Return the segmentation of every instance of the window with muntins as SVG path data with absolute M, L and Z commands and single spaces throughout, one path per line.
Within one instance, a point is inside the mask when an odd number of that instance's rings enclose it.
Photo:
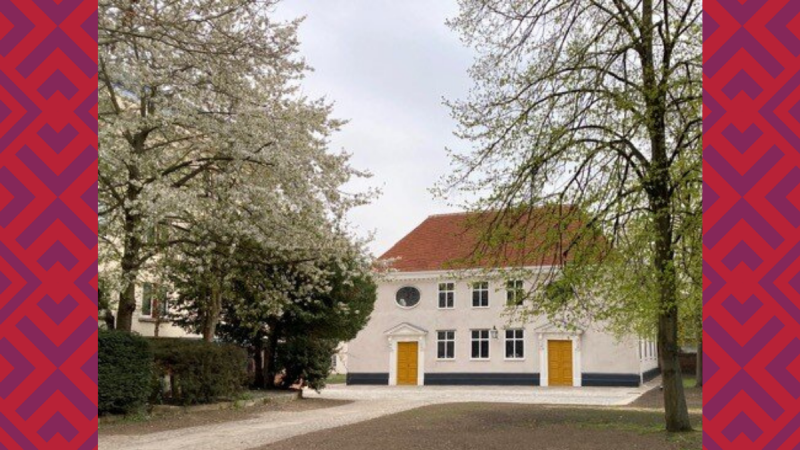
M 142 294 L 141 315 L 145 317 L 165 317 L 168 311 L 168 298 L 166 289 L 158 285 L 154 285 L 150 283 L 144 283 L 142 287 Z
M 489 291 L 488 282 L 477 282 L 472 284 L 472 307 L 489 307 Z
M 520 305 L 524 299 L 524 295 L 523 280 L 512 280 L 507 282 L 506 288 L 507 300 L 507 305 Z
M 148 316 L 148 317 L 152 315 L 152 298 L 154 293 L 153 286 L 149 283 L 144 283 L 142 287 L 142 292 L 141 315 L 144 316 Z
M 439 283 L 439 302 L 438 307 L 442 309 L 449 309 L 454 308 L 454 283 Z
M 471 359 L 489 359 L 489 330 L 486 329 L 482 330 L 471 330 Z
M 505 331 L 505 357 L 508 359 L 524 359 L 524 329 L 511 329 Z
M 437 359 L 455 359 L 455 331 L 449 330 L 445 331 L 437 331 Z

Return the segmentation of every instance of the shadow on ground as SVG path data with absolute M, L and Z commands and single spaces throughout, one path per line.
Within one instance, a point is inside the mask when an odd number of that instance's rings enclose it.
M 664 392 L 657 388 L 651 390 L 644 394 L 628 406 L 643 408 L 655 408 L 659 409 L 663 408 L 664 403 L 663 398 L 663 393 Z M 687 406 L 690 410 L 695 409 L 702 409 L 702 388 L 690 387 L 692 388 L 685 388 L 685 394 Z

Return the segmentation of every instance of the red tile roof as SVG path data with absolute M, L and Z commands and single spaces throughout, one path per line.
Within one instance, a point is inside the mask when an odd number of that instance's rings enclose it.
M 429 217 L 380 257 L 379 261 L 394 259 L 388 266 L 392 269 L 402 272 L 502 267 L 545 266 L 560 264 L 570 257 L 565 252 L 580 223 L 575 209 L 568 207 L 540 207 L 528 212 L 501 214 L 494 212 L 470 212 L 435 215 Z M 499 239 L 503 245 L 487 245 L 487 232 L 490 228 L 495 233 L 503 233 L 507 237 Z

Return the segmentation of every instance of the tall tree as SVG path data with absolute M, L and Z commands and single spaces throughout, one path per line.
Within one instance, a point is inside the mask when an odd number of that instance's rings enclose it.
M 619 283 L 653 312 L 663 378 L 666 428 L 670 431 L 691 430 L 678 361 L 679 277 L 676 267 L 676 253 L 681 251 L 681 224 L 688 213 L 680 193 L 701 183 L 700 139 L 701 133 L 701 3 L 693 0 L 586 0 L 564 1 L 538 0 L 460 0 L 460 14 L 449 23 L 480 55 L 470 72 L 476 84 L 467 99 L 448 102 L 459 125 L 458 136 L 473 143 L 473 151 L 453 153 L 454 170 L 440 187 L 440 193 L 450 195 L 459 190 L 472 208 L 508 211 L 513 221 L 532 217 L 523 210 L 547 203 L 573 206 L 557 210 L 568 216 L 580 210 L 586 230 L 601 231 L 609 244 L 603 252 L 580 256 L 582 246 L 564 245 L 561 276 L 574 278 L 571 284 L 596 289 L 600 284 Z M 576 307 L 590 313 L 600 306 L 585 300 L 559 304 L 564 309 Z M 505 230 L 486 239 L 496 245 L 519 238 Z M 582 271 L 591 261 L 602 262 L 605 270 Z
M 240 246 L 241 255 L 227 268 L 227 281 L 218 306 L 221 313 L 216 335 L 223 340 L 239 344 L 251 350 L 256 366 L 256 387 L 274 387 L 275 375 L 286 367 L 278 366 L 277 352 L 280 341 L 299 345 L 300 339 L 326 343 L 303 355 L 285 355 L 281 360 L 284 364 L 292 363 L 294 374 L 304 373 L 304 380 L 320 387 L 319 370 L 302 370 L 302 364 L 311 363 L 317 369 L 329 363 L 331 354 L 318 361 L 328 350 L 332 351 L 341 342 L 353 339 L 366 323 L 373 308 L 376 297 L 376 287 L 371 277 L 370 266 L 359 246 L 353 245 L 348 255 L 341 257 L 323 256 L 300 261 L 281 261 L 267 249 L 261 248 L 250 242 Z M 173 321 L 191 331 L 201 332 L 205 329 L 209 309 L 207 305 L 209 287 L 205 280 L 214 279 L 191 273 L 177 280 L 176 286 L 180 294 L 175 304 Z M 187 269 L 191 270 L 197 264 L 181 259 Z
M 341 224 L 345 211 L 363 201 L 363 196 L 345 194 L 340 187 L 352 177 L 363 175 L 349 167 L 348 155 L 327 152 L 327 137 L 342 124 L 330 118 L 331 106 L 323 100 L 306 99 L 299 91 L 299 84 L 308 68 L 297 54 L 296 21 L 281 23 L 269 18 L 275 0 L 101 0 L 99 4 L 99 187 L 101 256 L 103 265 L 119 286 L 117 329 L 130 330 L 135 304 L 136 283 L 143 271 L 152 270 L 167 247 L 191 240 L 190 228 L 202 223 L 202 229 L 232 229 L 267 246 L 291 252 L 312 246 L 321 252 L 339 242 L 330 236 Z M 214 246 L 212 241 L 195 244 Z

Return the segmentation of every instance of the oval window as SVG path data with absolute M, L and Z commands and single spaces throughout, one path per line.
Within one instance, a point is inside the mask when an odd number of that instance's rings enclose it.
M 420 294 L 419 290 L 413 287 L 403 287 L 397 291 L 396 297 L 396 301 L 399 306 L 407 308 L 413 307 L 417 305 L 420 299 Z

